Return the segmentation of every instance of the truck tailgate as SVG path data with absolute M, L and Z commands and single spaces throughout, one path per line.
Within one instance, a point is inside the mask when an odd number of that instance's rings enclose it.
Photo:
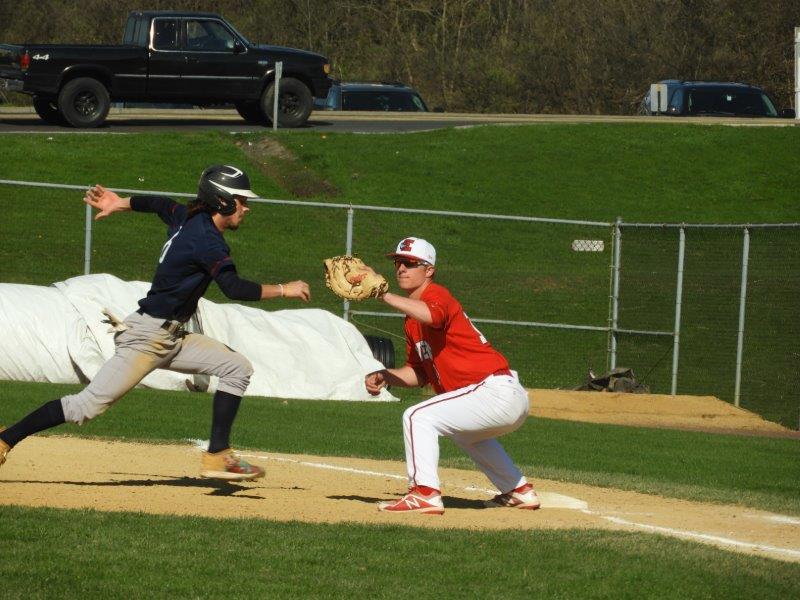
M 19 58 L 23 47 L 19 45 L 4 44 L 0 44 L 0 77 L 9 78 L 21 78 L 22 74 L 19 63 Z

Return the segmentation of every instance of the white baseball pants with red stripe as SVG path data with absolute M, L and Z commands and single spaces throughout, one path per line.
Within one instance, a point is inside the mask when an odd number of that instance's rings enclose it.
M 493 375 L 479 383 L 441 394 L 408 408 L 403 414 L 403 423 L 409 486 L 421 485 L 441 489 L 438 474 L 439 448 L 439 436 L 448 437 L 465 450 L 501 493 L 505 493 L 525 484 L 526 480 L 496 438 L 519 428 L 528 416 L 529 404 L 527 392 L 519 383 L 516 373 L 512 375 Z

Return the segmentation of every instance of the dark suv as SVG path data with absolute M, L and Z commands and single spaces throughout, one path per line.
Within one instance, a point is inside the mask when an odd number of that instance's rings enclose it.
M 326 99 L 315 101 L 315 110 L 375 111 L 404 112 L 428 112 L 427 106 L 417 91 L 412 88 L 401 83 L 381 82 L 377 83 L 341 82 L 335 82 L 330 89 Z
M 770 97 L 759 87 L 741 83 L 664 80 L 653 85 L 643 99 L 640 110 L 640 114 L 664 114 L 676 116 L 717 116 L 795 118 L 795 111 L 789 108 L 778 111 Z

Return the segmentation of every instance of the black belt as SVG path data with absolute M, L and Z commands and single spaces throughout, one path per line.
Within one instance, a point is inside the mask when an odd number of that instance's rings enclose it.
M 171 334 L 174 335 L 184 330 L 185 323 L 175 320 L 166 320 L 161 323 L 160 328 L 165 330 Z M 153 317 L 144 311 L 144 310 L 140 308 L 136 310 L 137 314 Z

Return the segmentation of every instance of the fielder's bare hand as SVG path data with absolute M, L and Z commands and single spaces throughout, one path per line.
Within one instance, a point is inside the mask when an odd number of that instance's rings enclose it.
M 365 376 L 365 387 L 369 394 L 375 396 L 379 395 L 381 389 L 386 388 L 386 381 L 382 371 L 376 371 Z
M 94 218 L 94 220 L 99 220 L 108 216 L 116 212 L 127 211 L 131 210 L 130 205 L 130 198 L 122 198 L 112 191 L 105 188 L 98 184 L 88 189 L 84 197 L 84 202 L 99 211 Z
M 293 298 L 297 298 L 306 302 L 310 301 L 311 295 L 309 285 L 305 282 L 301 280 L 298 280 L 283 284 L 283 291 L 284 297 Z

